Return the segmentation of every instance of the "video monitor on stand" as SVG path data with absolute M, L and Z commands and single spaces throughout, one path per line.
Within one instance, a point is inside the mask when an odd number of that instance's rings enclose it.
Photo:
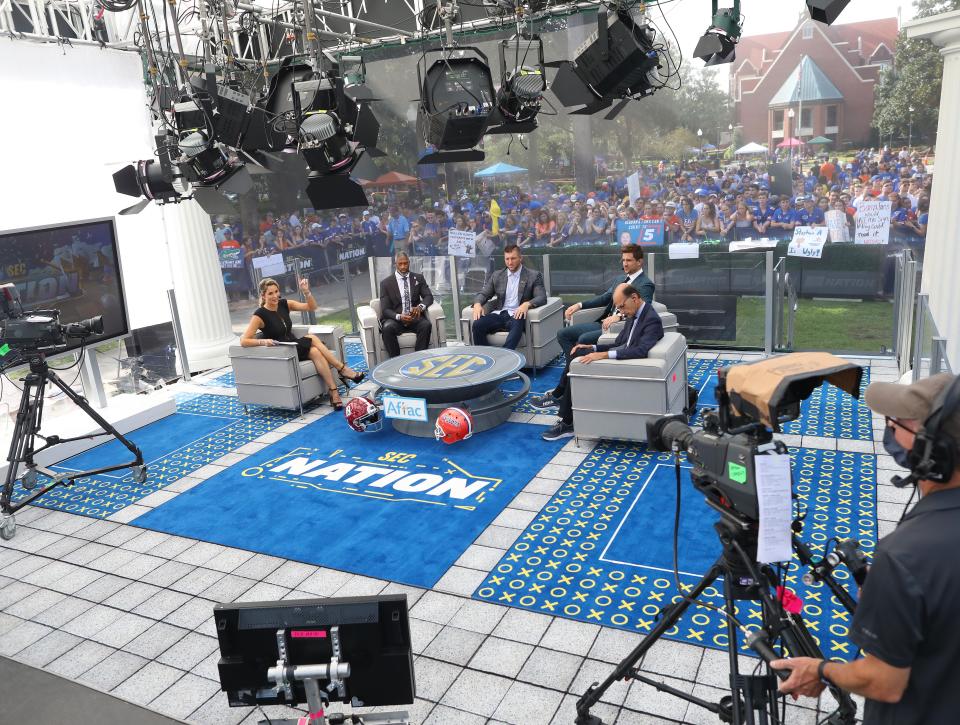
M 346 713 L 328 713 L 328 706 L 335 701 L 354 708 L 387 706 L 414 703 L 415 691 L 412 650 L 405 594 L 372 597 L 336 598 L 224 604 L 215 605 L 214 614 L 221 655 L 218 665 L 221 687 L 227 694 L 230 706 L 298 705 L 307 703 L 311 725 L 357 722 L 381 725 L 408 725 L 407 712 L 365 713 L 361 717 Z M 274 723 L 296 724 L 296 720 L 270 720 Z

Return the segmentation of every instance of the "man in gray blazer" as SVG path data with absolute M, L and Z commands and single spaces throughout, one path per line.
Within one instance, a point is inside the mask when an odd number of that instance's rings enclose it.
M 504 246 L 504 260 L 506 268 L 493 272 L 487 276 L 483 289 L 476 295 L 473 307 L 472 331 L 474 345 L 486 345 L 488 333 L 507 330 L 509 334 L 504 347 L 515 350 L 525 329 L 525 318 L 528 310 L 546 304 L 547 298 L 542 276 L 539 272 L 523 267 L 520 249 L 515 243 Z M 493 299 L 492 310 L 484 315 L 484 305 Z

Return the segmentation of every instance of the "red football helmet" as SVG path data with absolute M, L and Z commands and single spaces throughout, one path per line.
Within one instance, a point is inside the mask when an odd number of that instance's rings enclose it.
M 380 408 L 372 399 L 365 397 L 357 397 L 351 399 L 344 408 L 344 415 L 349 426 L 359 432 L 377 432 L 383 427 L 383 419 Z
M 450 407 L 442 411 L 436 420 L 435 437 L 438 441 L 450 444 L 470 438 L 473 433 L 473 418 L 465 408 Z

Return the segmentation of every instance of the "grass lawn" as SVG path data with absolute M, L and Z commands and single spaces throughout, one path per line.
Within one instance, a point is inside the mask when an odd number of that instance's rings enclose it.
M 893 304 L 883 301 L 824 301 L 801 298 L 795 319 L 794 332 L 794 350 L 822 350 L 834 352 L 854 352 L 870 354 L 881 354 L 885 346 L 888 350 L 892 344 Z M 723 344 L 749 347 L 763 347 L 764 301 L 758 297 L 738 300 L 737 331 L 737 341 Z

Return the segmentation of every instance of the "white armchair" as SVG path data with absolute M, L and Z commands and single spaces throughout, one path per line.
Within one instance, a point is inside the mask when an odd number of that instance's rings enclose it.
M 609 438 L 621 440 L 646 441 L 646 421 L 668 414 L 684 413 L 689 404 L 687 382 L 686 339 L 677 332 L 666 332 L 644 359 L 618 360 L 599 360 L 589 365 L 572 365 L 569 374 L 571 389 L 574 429 L 577 436 L 587 438 Z
M 228 352 L 236 381 L 238 400 L 245 408 L 250 403 L 297 410 L 303 415 L 303 405 L 327 393 L 327 386 L 317 373 L 314 363 L 309 360 L 298 362 L 296 347 L 286 345 L 255 347 L 232 345 Z M 343 330 L 338 326 L 319 326 L 293 325 L 292 333 L 296 338 L 308 334 L 314 334 L 332 351 L 344 360 Z
M 379 298 L 373 298 L 368 305 L 359 306 L 357 312 L 360 329 L 361 341 L 368 367 L 372 370 L 378 364 L 389 358 L 380 333 L 380 321 L 381 307 Z M 445 347 L 446 342 L 445 314 L 442 307 L 438 302 L 434 302 L 426 311 L 427 318 L 431 323 L 432 328 L 429 348 Z M 401 354 L 414 352 L 417 336 L 412 332 L 405 332 L 397 336 Z
M 525 356 L 526 367 L 535 368 L 544 367 L 562 352 L 556 336 L 563 324 L 563 305 L 560 297 L 548 297 L 546 305 L 528 310 L 525 329 L 516 350 Z M 462 339 L 470 344 L 474 344 L 472 338 L 472 325 L 473 319 L 472 306 L 463 307 L 460 320 Z M 488 334 L 488 343 L 501 348 L 506 341 L 508 333 L 504 331 Z

